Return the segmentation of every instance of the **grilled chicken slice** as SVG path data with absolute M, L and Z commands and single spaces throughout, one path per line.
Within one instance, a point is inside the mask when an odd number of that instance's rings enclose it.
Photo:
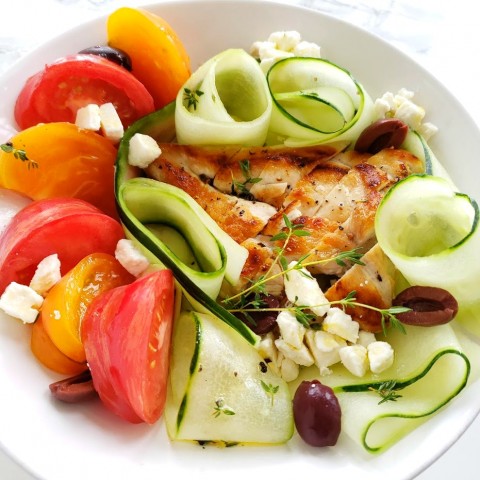
M 267 147 L 229 147 L 189 146 L 174 144 L 159 144 L 162 151 L 161 157 L 168 159 L 171 164 L 183 167 L 223 193 L 241 195 L 247 193 L 249 197 L 268 203 L 277 208 L 281 206 L 286 196 L 300 179 L 316 167 L 333 157 L 346 147 L 345 142 L 327 146 L 321 145 L 297 148 L 289 148 L 281 146 Z M 249 179 L 256 179 L 256 182 L 248 182 Z
M 329 301 L 340 300 L 346 297 L 350 292 L 355 291 L 356 302 L 365 304 L 382 309 L 387 309 L 391 307 L 394 294 L 395 277 L 396 269 L 392 263 L 376 243 L 362 258 L 363 265 L 355 265 L 351 268 L 336 282 L 326 291 L 325 295 Z M 361 307 L 349 307 L 345 309 L 360 325 L 361 329 L 375 333 L 382 332 L 381 314 L 375 311 Z
M 208 184 L 203 182 L 199 177 L 182 165 L 171 162 L 169 157 L 163 154 L 147 168 L 146 172 L 150 177 L 180 188 L 189 194 L 212 218 L 219 226 L 235 240 L 240 243 L 247 239 L 256 237 L 276 212 L 275 208 L 265 203 L 245 200 L 232 195 L 224 194 Z
M 318 261 L 319 263 L 308 268 L 312 273 L 341 274 L 342 268 L 333 262 L 324 263 L 325 259 L 332 258 L 342 252 L 356 248 L 362 248 L 365 253 L 375 242 L 374 221 L 377 208 L 384 195 L 395 182 L 411 173 L 422 171 L 422 163 L 418 158 L 402 150 L 387 149 L 369 158 L 366 162 L 357 163 L 344 174 L 341 170 L 336 171 L 340 178 L 338 182 L 330 181 L 329 188 L 318 193 L 318 207 L 315 211 L 311 204 L 316 195 L 315 184 L 310 191 L 311 195 L 308 203 L 301 198 L 302 192 L 296 188 L 286 199 L 297 198 L 294 204 L 289 204 L 276 215 L 272 216 L 262 233 L 272 236 L 286 228 L 283 219 L 283 212 L 295 223 L 301 223 L 304 230 L 309 232 L 310 236 L 292 237 L 286 249 L 288 260 L 294 260 L 310 252 L 308 261 Z M 304 188 L 304 181 L 314 179 L 316 172 L 324 168 L 317 168 L 298 184 Z M 306 210 L 311 215 L 304 215 L 302 209 Z M 334 174 L 330 171 L 327 176 L 331 178 Z

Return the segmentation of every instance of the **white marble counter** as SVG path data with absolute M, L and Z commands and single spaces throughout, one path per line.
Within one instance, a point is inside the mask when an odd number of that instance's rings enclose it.
M 461 102 L 480 127 L 480 24 L 473 10 L 474 4 L 468 0 L 340 0 L 291 0 L 286 3 L 296 3 L 321 10 L 365 28 L 398 47 L 429 69 L 438 79 L 444 83 Z M 125 5 L 138 5 L 154 2 L 146 0 L 16 0 L 2 3 L 0 13 L 2 24 L 0 31 L 0 73 L 37 45 L 77 24 Z M 445 480 L 457 477 L 467 480 L 477 479 L 479 466 L 478 445 L 480 438 L 480 418 L 475 422 L 452 448 L 432 466 L 419 476 L 418 480 Z M 31 480 L 32 477 L 11 461 L 4 453 L 0 452 L 0 480 Z

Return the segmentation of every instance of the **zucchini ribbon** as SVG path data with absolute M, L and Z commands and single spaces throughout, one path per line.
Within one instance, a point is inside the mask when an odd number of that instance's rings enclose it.
M 244 323 L 219 305 L 215 301 L 224 279 L 232 283 L 237 281 L 248 252 L 220 229 L 216 224 L 191 197 L 180 189 L 158 181 L 139 176 L 139 172 L 128 165 L 128 154 L 130 138 L 136 133 L 148 134 L 158 141 L 170 141 L 175 135 L 174 111 L 176 106 L 172 103 L 133 124 L 126 132 L 120 144 L 117 158 L 115 178 L 115 192 L 120 218 L 128 237 L 132 239 L 152 263 L 172 270 L 178 284 L 192 307 L 202 312 L 211 312 L 239 332 L 248 342 L 255 344 L 258 338 Z

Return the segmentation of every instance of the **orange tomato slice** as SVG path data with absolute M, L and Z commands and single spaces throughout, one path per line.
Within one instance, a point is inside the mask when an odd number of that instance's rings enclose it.
M 41 308 L 41 316 L 45 330 L 56 347 L 65 355 L 76 362 L 81 363 L 86 362 L 85 351 L 81 340 L 80 331 L 81 323 L 88 307 L 94 299 L 103 293 L 113 288 L 131 283 L 135 279 L 120 264 L 112 255 L 101 253 L 89 255 L 82 260 L 55 285 L 48 293 Z
M 41 314 L 32 327 L 30 347 L 32 352 L 40 363 L 41 363 L 48 368 L 58 373 L 70 376 L 79 374 L 88 369 L 86 363 L 79 363 L 74 361 L 62 353 L 51 340 L 44 328 Z
M 173 28 L 162 18 L 152 13 L 139 9 L 123 7 L 110 14 L 107 23 L 108 42 L 110 46 L 125 51 L 131 58 L 133 75 L 142 82 L 154 99 L 155 107 L 159 109 L 174 100 L 180 88 L 190 76 L 190 60 L 185 48 Z
M 10 140 L 14 148 L 25 153 L 28 160 L 24 161 L 15 157 L 13 152 L 0 151 L 0 187 L 11 189 L 24 194 L 35 200 L 57 197 L 72 197 L 82 199 L 94 205 L 111 216 L 116 216 L 113 185 L 114 177 L 114 167 L 117 151 L 110 141 L 97 133 L 79 128 L 73 124 L 65 122 L 45 123 L 23 130 Z

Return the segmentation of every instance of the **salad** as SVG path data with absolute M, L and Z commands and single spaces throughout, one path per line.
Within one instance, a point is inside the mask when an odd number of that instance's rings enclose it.
M 454 326 L 458 324 L 478 334 L 478 295 L 473 287 L 479 274 L 476 262 L 478 208 L 466 195 L 458 194 L 424 138 L 433 127 L 407 124 L 395 115 L 411 98 L 407 90 L 375 102 L 347 70 L 314 55 L 313 45 L 306 56 L 280 54 L 292 49 L 273 37 L 260 48 L 278 50 L 264 61 L 237 49 L 220 53 L 191 74 L 181 42 L 162 20 L 139 10 L 121 9 L 108 18 L 109 44 L 129 54 L 133 72 L 87 51 L 56 62 L 28 81 L 17 102 L 16 119 L 22 131 L 2 146 L 0 180 L 9 202 L 18 202 L 18 212 L 2 233 L 1 285 L 4 310 L 32 325 L 32 351 L 43 364 L 68 377 L 89 370 L 93 379 L 69 380 L 51 388 L 59 399 L 76 402 L 97 392 L 105 406 L 127 421 L 154 423 L 164 414 L 170 438 L 231 443 L 284 443 L 292 436 L 294 425 L 307 442 L 334 445 L 341 429 L 370 452 L 383 450 L 458 394 L 467 383 L 471 365 Z M 228 162 L 227 191 L 220 193 L 241 198 L 244 209 L 260 203 L 251 191 L 263 185 L 266 173 L 255 173 L 265 151 L 322 155 L 322 165 L 343 154 L 344 178 L 378 152 L 371 153 L 372 142 L 361 148 L 371 124 L 388 140 L 382 147 L 409 152 L 413 157 L 390 160 L 408 170 L 403 180 L 385 174 L 389 187 L 375 205 L 375 236 L 391 270 L 393 300 L 410 285 L 435 287 L 454 296 L 419 300 L 417 295 L 397 306 L 359 302 L 363 290 L 349 287 L 340 298 L 300 297 L 316 280 L 306 268 L 305 251 L 294 259 L 287 247 L 289 241 L 312 238 L 311 224 L 281 204 L 274 233 L 268 236 L 273 256 L 265 257 L 266 274 L 246 279 L 253 286 L 233 291 L 253 250 L 236 240 L 211 219 L 187 191 L 149 171 L 156 165 L 159 171 L 165 154 L 171 172 L 184 144 L 198 147 L 183 172 L 211 154 L 225 158 L 226 147 L 242 144 L 251 154 Z M 287 352 L 305 350 L 308 339 L 316 344 L 319 332 L 330 333 L 339 346 L 329 347 L 331 353 L 362 351 L 363 356 L 325 364 L 297 360 Z M 313 271 L 315 275 L 343 277 L 368 265 L 367 250 L 355 246 L 313 261 L 314 266 L 327 264 L 335 270 Z M 293 285 L 294 294 L 275 306 L 268 303 L 271 293 L 263 289 L 275 277 Z M 364 368 L 370 342 L 395 353 L 380 367 Z M 77 126 L 79 109 L 98 105 L 101 127 Z M 248 317 L 261 312 L 276 312 L 274 325 L 280 332 L 254 332 L 258 322 Z M 125 23 L 138 24 L 150 43 L 141 49 L 125 31 Z M 416 312 L 423 319 L 426 303 L 428 312 L 449 312 L 442 320 L 401 320 L 401 315 Z M 329 332 L 323 317 L 335 308 L 349 319 L 334 322 L 338 329 Z M 58 111 L 48 106 L 47 99 L 57 95 L 54 86 L 66 82 Z M 148 58 L 160 45 L 169 47 L 164 65 Z M 377 324 L 359 326 L 360 315 L 374 312 Z M 307 432 L 313 427 L 302 413 L 311 409 L 315 412 L 313 441 Z M 89 71 L 86 89 L 68 83 Z M 324 418 L 326 399 L 333 396 L 335 415 Z M 361 159 L 345 165 L 355 148 L 364 149 Z M 359 342 L 360 330 L 377 336 L 364 345 Z M 354 331 L 351 337 L 340 336 L 339 325 Z M 311 77 L 326 80 L 320 87 L 307 84 Z M 375 123 L 383 101 L 385 122 Z M 99 110 L 113 104 L 118 117 Z M 327 123 L 317 124 L 317 108 Z M 404 130 L 399 140 L 391 140 L 397 130 Z M 296 341 L 286 338 L 295 326 Z M 309 346 L 310 356 L 322 350 Z M 282 194 L 296 193 L 289 185 Z M 153 162 L 143 160 L 153 151 Z M 452 274 L 462 265 L 460 277 Z

